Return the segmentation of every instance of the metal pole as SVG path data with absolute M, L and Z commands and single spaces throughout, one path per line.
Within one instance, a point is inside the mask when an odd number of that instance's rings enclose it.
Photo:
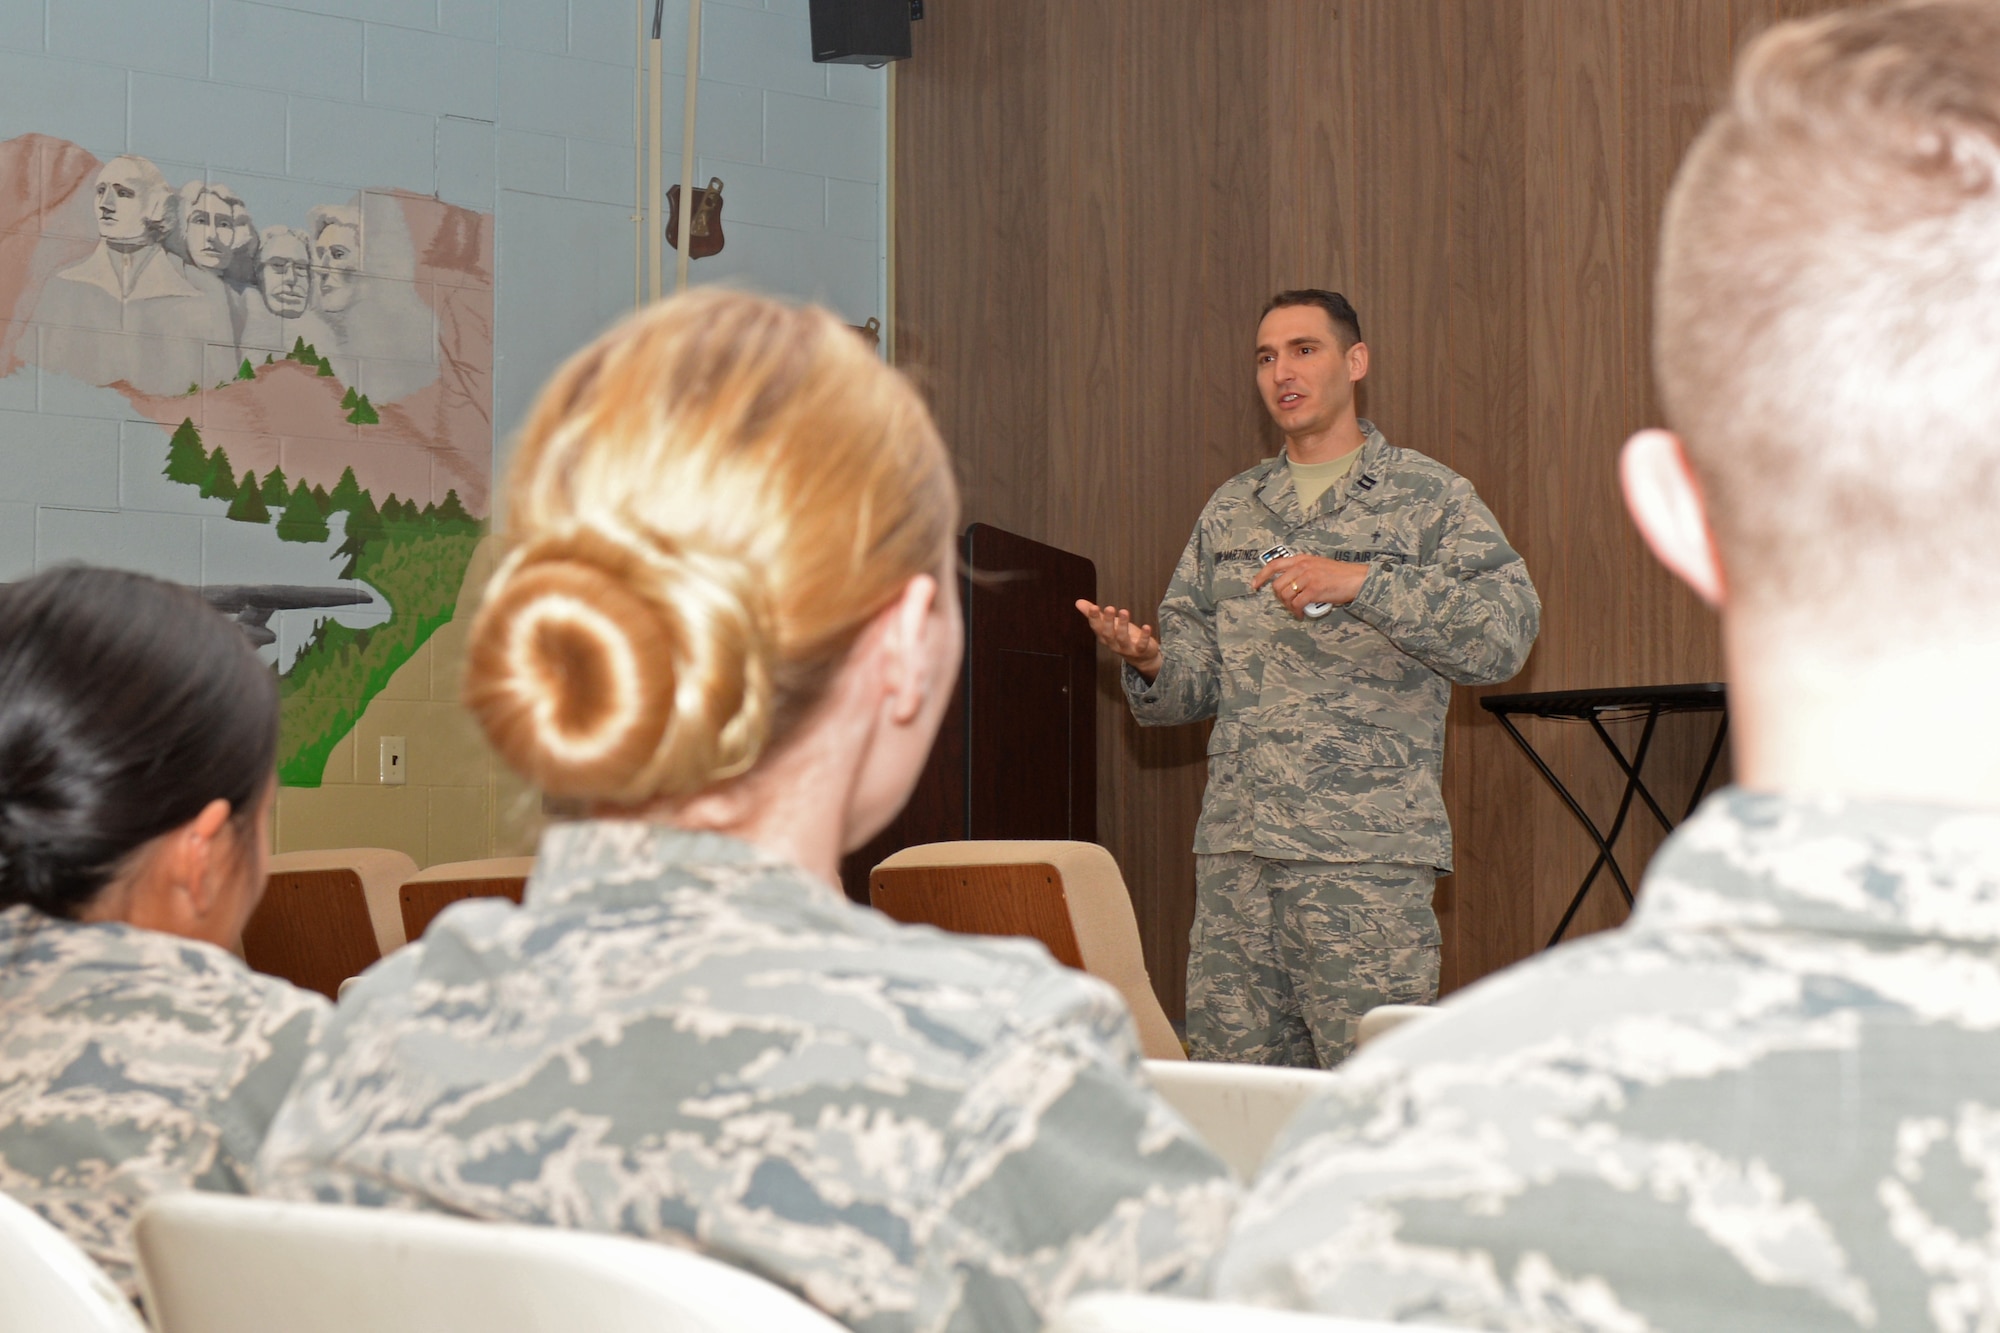
M 685 72 L 684 115 L 678 229 L 679 243 L 676 265 L 676 292 L 686 291 L 689 279 L 689 265 L 693 240 L 692 219 L 694 211 L 693 184 L 695 169 L 695 136 L 700 56 L 700 36 L 702 0 L 689 0 L 688 45 Z
M 653 135 L 653 149 L 649 165 L 647 210 L 648 252 L 647 292 L 650 300 L 658 300 L 662 294 L 662 272 L 664 265 L 664 237 L 660 214 L 663 202 L 663 167 L 660 131 L 663 110 L 662 29 L 664 0 L 656 0 L 653 25 L 649 45 L 649 120 Z
M 634 308 L 638 309 L 645 301 L 644 275 L 646 223 L 644 154 L 647 145 L 657 135 L 649 136 L 645 124 L 644 74 L 647 37 L 646 16 L 647 0 L 635 0 L 634 125 L 634 212 L 632 216 L 634 248 Z

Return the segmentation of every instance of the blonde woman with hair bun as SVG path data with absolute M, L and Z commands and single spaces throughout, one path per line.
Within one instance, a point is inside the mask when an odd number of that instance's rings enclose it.
M 266 1193 L 636 1234 L 700 1248 L 773 1277 L 857 1329 L 1035 1330 L 1073 1293 L 1106 1288 L 1196 1292 L 1238 1194 L 1226 1168 L 1146 1085 L 1130 1017 L 1110 987 L 1054 963 L 1039 944 L 905 928 L 844 899 L 837 863 L 891 820 L 914 786 L 951 692 L 963 639 L 952 564 L 959 507 L 948 458 L 912 387 L 825 311 L 707 289 L 643 310 L 576 355 L 545 388 L 522 434 L 506 490 L 511 550 L 489 588 L 472 630 L 464 698 L 506 763 L 587 815 L 546 833 L 523 905 L 467 901 L 364 977 L 337 1011 L 329 1037 L 280 1113 L 259 1166 Z

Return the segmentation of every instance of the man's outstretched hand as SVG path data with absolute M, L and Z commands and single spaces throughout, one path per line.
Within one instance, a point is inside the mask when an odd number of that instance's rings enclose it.
M 1130 665 L 1149 682 L 1157 677 L 1163 662 L 1160 642 L 1151 625 L 1135 624 L 1129 611 L 1106 605 L 1102 607 L 1080 598 L 1075 605 L 1088 621 L 1099 642 Z

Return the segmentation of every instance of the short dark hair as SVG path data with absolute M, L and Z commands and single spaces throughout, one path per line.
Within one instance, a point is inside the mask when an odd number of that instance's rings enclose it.
M 192 820 L 212 799 L 228 800 L 239 828 L 247 828 L 274 771 L 278 726 L 276 677 L 237 628 L 190 589 L 137 573 L 67 565 L 0 588 L 0 908 L 25 903 L 52 917 L 72 918 L 109 883 L 136 848 Z
M 1273 296 L 1260 314 L 1260 319 L 1277 308 L 1313 305 L 1325 310 L 1338 336 L 1342 338 L 1346 348 L 1363 341 L 1357 314 L 1348 299 L 1340 293 L 1322 289 L 1295 289 L 1280 292 Z

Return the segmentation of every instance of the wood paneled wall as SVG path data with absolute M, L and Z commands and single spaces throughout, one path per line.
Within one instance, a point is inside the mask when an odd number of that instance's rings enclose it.
M 1106 600 L 1153 607 L 1208 493 L 1278 445 L 1254 393 L 1250 350 L 1257 314 L 1270 291 L 1304 285 L 1340 288 L 1357 306 L 1374 360 L 1362 407 L 1394 442 L 1431 454 L 1471 479 L 1528 561 L 1546 607 L 1540 643 L 1509 691 L 1718 679 L 1721 667 L 1713 619 L 1652 562 L 1624 517 L 1615 480 L 1616 449 L 1632 429 L 1657 421 L 1647 360 L 1648 284 L 1660 205 L 1678 158 L 1725 86 L 1734 47 L 1748 33 L 1821 0 L 945 0 L 916 27 L 915 57 L 897 72 L 897 355 L 925 388 L 961 468 L 968 516 L 1090 556 Z M 1468 690 L 1452 704 L 1445 779 L 1458 845 L 1456 874 L 1439 882 L 1447 990 L 1528 955 L 1548 936 L 1590 860 L 1587 839 Z M 1134 888 L 1150 967 L 1170 1014 L 1180 1014 L 1206 728 L 1138 729 L 1105 665 L 1099 742 L 1100 832 Z M 1616 802 L 1615 772 L 1586 728 L 1528 721 L 1534 739 L 1600 817 Z M 1712 720 L 1685 716 L 1663 722 L 1649 774 L 1670 801 L 1694 781 Z M 1572 934 L 1620 922 L 1624 907 L 1607 881 L 1596 890 Z M 1640 865 L 1659 835 L 1636 818 L 1622 850 Z

